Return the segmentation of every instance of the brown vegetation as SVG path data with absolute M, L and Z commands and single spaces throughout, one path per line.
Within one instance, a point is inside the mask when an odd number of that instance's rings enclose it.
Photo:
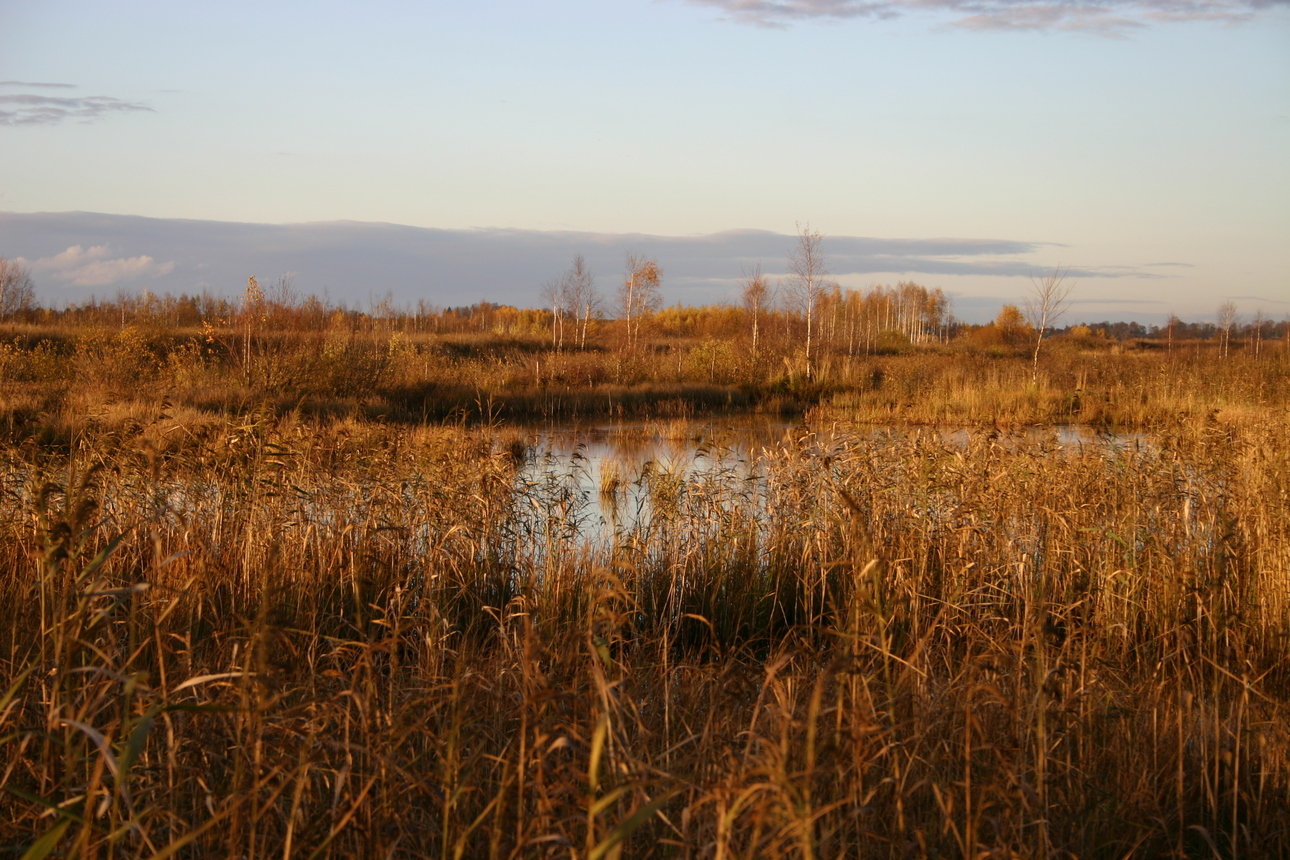
M 605 544 L 578 538 L 564 481 L 517 481 L 524 443 L 500 428 L 398 428 L 348 420 L 325 424 L 248 413 L 232 421 L 162 413 L 143 426 L 83 433 L 65 456 L 29 445 L 5 450 L 0 662 L 7 682 L 0 694 L 0 842 L 83 856 L 297 856 L 810 857 L 1283 856 L 1290 847 L 1290 681 L 1283 655 L 1290 624 L 1290 422 L 1264 415 L 1236 425 L 1191 420 L 1137 444 L 1059 448 L 1053 439 L 976 434 L 965 446 L 934 433 L 793 432 L 762 455 L 751 473 L 734 465 L 682 479 L 662 469 L 637 475 L 655 512 Z
M 1051 337 L 1034 371 L 1034 332 L 1011 341 L 1012 318 L 955 336 L 922 288 L 816 296 L 808 377 L 800 318 L 755 302 L 758 346 L 745 308 L 668 309 L 635 317 L 632 330 L 584 315 L 552 344 L 553 315 L 487 306 L 471 313 L 357 314 L 255 286 L 244 302 L 181 322 L 178 308 L 95 316 L 82 309 L 7 324 L 0 345 L 0 844 L 28 857 L 212 857 L 1276 857 L 1290 853 L 1290 678 L 1283 654 L 1290 627 L 1290 400 L 1283 344 L 1117 343 L 1085 331 Z M 726 458 L 708 471 L 606 468 L 598 490 L 612 500 L 629 485 L 649 500 L 649 516 L 612 524 L 609 539 L 583 531 L 575 476 L 533 472 L 526 434 L 501 417 L 755 410 L 809 410 L 804 424 L 745 463 Z M 1054 431 L 1012 433 L 1009 428 L 1066 423 L 1149 430 L 1145 437 L 1060 446 Z M 963 440 L 917 424 L 981 428 Z
M 69 441 L 79 426 L 100 416 L 173 406 L 217 417 L 237 416 L 253 406 L 274 411 L 418 421 L 456 416 L 520 420 L 757 410 L 795 414 L 823 405 L 857 421 L 938 424 L 1090 423 L 1141 428 L 1219 409 L 1257 409 L 1286 399 L 1287 336 L 1267 323 L 1247 340 L 1176 338 L 1171 324 L 1168 340 L 1113 340 L 1084 325 L 1048 337 L 1041 361 L 1037 334 L 1015 307 L 1006 307 L 993 324 L 972 327 L 951 320 L 943 294 L 912 284 L 854 292 L 829 283 L 812 290 L 809 364 L 805 314 L 775 306 L 764 278 L 752 274 L 743 306 L 655 308 L 657 267 L 646 259 L 627 283 L 634 316 L 617 320 L 597 318 L 595 287 L 582 266 L 551 282 L 552 310 L 525 310 L 485 304 L 465 309 L 398 311 L 385 301 L 364 314 L 297 296 L 287 280 L 262 288 L 253 279 L 241 301 L 143 296 L 55 311 L 29 309 L 0 324 L 0 426 L 15 434 Z M 1018 371 L 1030 359 L 1029 379 Z

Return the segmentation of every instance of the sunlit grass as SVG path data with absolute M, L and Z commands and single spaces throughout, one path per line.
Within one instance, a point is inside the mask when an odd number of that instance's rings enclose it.
M 1166 349 L 1146 343 L 1114 344 L 1103 339 L 1055 338 L 1047 343 L 1034 378 L 1026 350 L 980 346 L 971 338 L 908 347 L 894 355 L 858 355 L 840 343 L 819 351 L 810 375 L 788 319 L 752 354 L 745 335 L 735 330 L 721 338 L 656 340 L 627 351 L 609 335 L 585 348 L 556 350 L 543 338 L 477 334 L 440 335 L 342 327 L 308 330 L 264 328 L 245 340 L 236 329 L 191 330 L 161 325 L 46 327 L 8 325 L 0 329 L 0 428 L 67 440 L 94 415 L 110 422 L 124 403 L 164 411 L 182 407 L 225 418 L 256 409 L 329 418 L 344 416 L 409 423 L 469 418 L 474 421 L 591 420 L 666 421 L 727 412 L 797 415 L 822 406 L 841 418 L 872 423 L 976 426 L 1069 423 L 1114 427 L 1149 427 L 1220 410 L 1230 415 L 1273 408 L 1290 400 L 1285 342 L 1270 342 L 1257 352 L 1243 348 L 1222 359 L 1212 343 L 1191 342 Z
M 570 528 L 566 489 L 517 481 L 528 451 L 506 432 L 251 413 L 228 419 L 121 404 L 122 412 L 80 422 L 62 452 L 25 443 L 4 449 L 0 519 L 0 659 L 7 690 L 0 701 L 0 840 L 19 849 L 39 843 L 68 856 L 500 856 L 1023 856 L 1280 856 L 1290 850 L 1290 681 L 1284 659 L 1290 613 L 1290 426 L 1283 412 L 1250 409 L 1234 422 L 1200 416 L 1162 426 L 1143 444 L 1059 446 L 1051 438 L 974 433 L 964 445 L 935 431 L 882 434 L 836 422 L 791 432 L 748 471 L 602 468 L 602 491 L 642 481 L 655 515 L 618 524 L 613 542 L 582 542 Z

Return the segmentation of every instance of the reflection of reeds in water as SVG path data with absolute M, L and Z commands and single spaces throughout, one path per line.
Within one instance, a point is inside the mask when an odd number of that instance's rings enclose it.
M 599 496 L 602 509 L 609 514 L 611 521 L 616 522 L 618 518 L 622 501 L 622 497 L 626 483 L 624 477 L 624 463 L 617 457 L 609 457 L 602 460 L 599 465 Z

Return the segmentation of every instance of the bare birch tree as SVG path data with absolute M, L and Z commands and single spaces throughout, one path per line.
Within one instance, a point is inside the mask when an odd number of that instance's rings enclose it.
M 1220 334 L 1220 349 L 1221 357 L 1225 359 L 1229 356 L 1231 335 L 1238 322 L 1237 307 L 1234 301 L 1228 300 L 1219 305 L 1217 316 L 1217 324 Z
M 1032 381 L 1037 383 L 1039 353 L 1047 329 L 1054 326 L 1069 307 L 1069 296 L 1075 285 L 1066 283 L 1066 272 L 1059 267 L 1042 277 L 1032 277 L 1030 294 L 1023 303 L 1025 319 L 1035 331 L 1035 344 L 1032 363 Z
M 243 359 L 245 380 L 248 385 L 251 383 L 253 370 L 252 361 L 252 351 L 254 336 L 265 315 L 266 295 L 255 276 L 250 276 L 242 300 L 241 312 L 243 317 L 244 330 Z
M 574 257 L 571 268 L 565 275 L 567 304 L 575 326 L 575 333 L 579 339 L 579 348 L 585 349 L 588 326 L 591 316 L 599 310 L 600 298 L 596 288 L 594 276 L 587 267 L 584 256 L 579 254 Z
M 826 284 L 825 279 L 828 273 L 825 264 L 826 260 L 823 250 L 823 237 L 820 232 L 811 230 L 809 224 L 804 227 L 798 224 L 798 243 L 788 260 L 789 279 L 788 288 L 797 306 L 804 316 L 806 324 L 806 335 L 805 354 L 807 379 L 813 378 L 812 361 L 815 310 Z
M 30 308 L 34 300 L 34 286 L 28 269 L 18 261 L 0 257 L 0 317 L 8 317 Z
M 661 305 L 661 283 L 662 271 L 656 261 L 646 256 L 628 253 L 626 260 L 627 273 L 619 292 L 620 307 L 626 327 L 627 346 L 630 350 L 638 345 L 639 333 L 642 317 L 656 312 Z
M 552 309 L 552 347 L 558 350 L 562 348 L 563 342 L 563 318 L 567 305 L 567 292 L 569 284 L 569 279 L 567 274 L 551 278 L 543 283 L 541 293 L 544 304 Z
M 741 282 L 742 288 L 741 296 L 743 305 L 752 322 L 752 352 L 754 364 L 758 357 L 760 316 L 764 312 L 772 297 L 772 291 L 767 278 L 763 275 L 760 263 L 757 263 L 750 272 L 745 271 Z

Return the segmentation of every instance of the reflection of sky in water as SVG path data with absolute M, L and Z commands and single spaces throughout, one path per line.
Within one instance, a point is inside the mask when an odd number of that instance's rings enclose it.
M 602 470 L 608 463 L 616 463 L 620 468 L 654 462 L 658 468 L 668 471 L 680 470 L 687 473 L 733 458 L 744 460 L 756 457 L 762 447 L 779 442 L 795 425 L 780 423 L 745 423 L 711 424 L 676 422 L 675 423 L 557 426 L 539 431 L 533 440 L 536 463 L 552 460 L 572 465 L 581 461 L 586 487 L 598 491 Z
M 681 483 L 690 490 L 702 480 L 757 484 L 756 463 L 763 449 L 781 441 L 795 426 L 781 422 L 746 420 L 726 422 L 654 422 L 650 423 L 553 426 L 534 431 L 527 463 L 518 478 L 527 493 L 565 521 L 567 536 L 607 540 L 616 533 L 648 529 L 653 513 L 652 491 L 664 491 L 667 483 Z

